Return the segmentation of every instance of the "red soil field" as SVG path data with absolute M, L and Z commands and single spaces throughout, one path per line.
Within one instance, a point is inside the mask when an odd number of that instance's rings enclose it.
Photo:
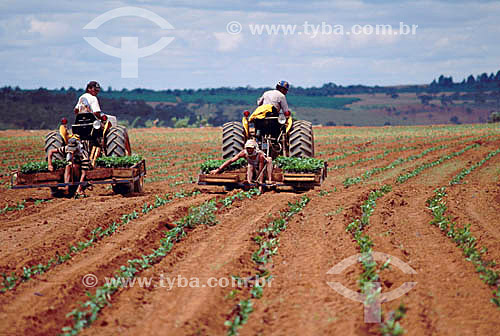
M 240 300 L 251 300 L 252 311 L 238 332 L 243 335 L 383 335 L 381 323 L 364 323 L 363 303 L 353 301 L 337 293 L 326 283 L 335 281 L 356 292 L 361 292 L 359 281 L 365 271 L 358 261 L 340 274 L 326 274 L 339 262 L 360 252 L 360 245 L 347 227 L 365 211 L 362 206 L 374 191 L 387 184 L 393 189 L 378 197 L 363 232 L 372 242 L 372 250 L 398 258 L 415 270 L 415 274 L 406 274 L 393 265 L 387 268 L 380 262 L 376 266 L 382 293 L 390 292 L 407 282 L 417 282 L 416 286 L 404 295 L 382 304 L 382 323 L 387 323 L 391 311 L 403 306 L 406 313 L 398 322 L 408 335 L 494 335 L 500 327 L 500 309 L 492 300 L 499 285 L 498 278 L 487 284 L 459 245 L 432 223 L 434 216 L 427 202 L 439 187 L 446 187 L 446 214 L 459 229 L 470 223 L 470 232 L 490 274 L 500 271 L 500 267 L 487 262 L 500 259 L 500 154 L 493 155 L 465 175 L 458 185 L 448 183 L 463 170 L 470 168 L 500 148 L 500 129 L 494 125 L 460 125 L 450 126 L 357 128 L 343 127 L 314 127 L 317 157 L 328 161 L 330 172 L 322 186 L 304 193 L 269 191 L 251 198 L 236 199 L 230 207 L 219 207 L 214 213 L 216 225 L 197 225 L 176 241 L 171 250 L 149 267 L 134 274 L 137 279 L 151 279 L 151 285 L 120 288 L 110 296 L 93 320 L 77 331 L 86 335 L 217 335 L 229 333 L 225 321 L 235 321 Z M 81 305 L 101 286 L 131 260 L 147 255 L 160 246 L 164 233 L 198 206 L 236 194 L 238 190 L 226 193 L 220 188 L 201 187 L 196 184 L 199 164 L 206 160 L 220 157 L 220 129 L 130 129 L 132 149 L 146 159 L 148 170 L 144 193 L 127 196 L 114 195 L 108 186 L 96 186 L 85 199 L 51 198 L 48 189 L 13 190 L 9 188 L 9 172 L 28 160 L 43 160 L 43 131 L 0 131 L 0 249 L 0 288 L 6 288 L 0 295 L 0 335 L 36 335 L 63 334 L 62 327 L 76 327 L 73 317 L 67 315 L 74 310 L 86 310 Z M 256 234 L 289 209 L 289 203 L 296 202 L 306 196 L 310 201 L 288 221 L 270 261 L 265 265 L 257 265 L 252 257 L 258 246 L 253 238 Z M 233 276 L 249 277 L 265 267 L 272 278 L 271 286 L 264 286 L 260 299 L 251 295 L 252 286 L 207 286 L 208 279 L 229 279 Z M 80 250 L 74 249 L 69 260 L 52 264 L 41 274 L 34 274 L 23 280 L 27 269 L 68 253 L 68 248 L 88 241 L 95 229 L 109 227 L 113 222 L 122 223 L 115 231 Z M 200 287 L 164 286 L 166 279 L 198 279 Z M 91 273 L 98 281 L 97 286 L 85 286 L 83 279 Z M 158 197 L 171 199 L 168 203 L 143 211 L 149 205 L 154 205 Z M 348 177 L 365 176 L 357 183 L 347 186 L 343 183 Z M 121 219 L 135 211 L 135 215 L 126 223 Z M 405 173 L 410 176 L 405 182 L 397 182 Z

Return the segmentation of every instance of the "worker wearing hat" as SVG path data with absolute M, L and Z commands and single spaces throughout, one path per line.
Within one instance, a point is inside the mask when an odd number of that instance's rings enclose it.
M 251 185 L 254 174 L 257 174 L 259 183 L 263 184 L 264 174 L 264 166 L 267 166 L 268 184 L 274 183 L 272 181 L 272 170 L 273 168 L 272 159 L 266 156 L 265 153 L 258 149 L 258 143 L 253 139 L 249 139 L 245 144 L 244 149 L 237 154 L 232 158 L 223 163 L 220 167 L 210 172 L 212 174 L 217 174 L 224 170 L 227 167 L 241 158 L 245 158 L 248 164 L 247 167 L 247 183 Z M 259 188 L 262 193 L 263 189 L 262 185 Z
M 68 145 L 53 149 L 48 152 L 48 171 L 54 171 L 52 160 L 53 155 L 57 152 L 64 157 L 67 164 L 65 168 L 64 177 L 64 183 L 70 183 L 71 171 L 74 168 L 81 168 L 80 182 L 85 182 L 86 174 L 90 167 L 90 162 L 88 154 L 81 143 L 78 135 L 74 134 L 68 141 Z M 82 185 L 79 185 L 76 191 L 77 195 L 83 195 L 83 189 Z M 67 193 L 69 190 L 69 185 L 63 188 Z
M 99 119 L 101 119 L 101 109 L 98 101 L 97 96 L 101 88 L 99 83 L 95 81 L 90 81 L 86 87 L 86 92 L 80 96 L 77 103 L 74 108 L 75 114 L 82 113 L 88 113 L 88 112 L 92 113 Z
M 257 101 L 257 106 L 265 105 L 269 104 L 273 106 L 273 112 L 284 114 L 290 110 L 287 103 L 286 95 L 290 87 L 289 82 L 282 80 L 276 84 L 276 88 L 273 90 L 269 90 L 264 93 Z

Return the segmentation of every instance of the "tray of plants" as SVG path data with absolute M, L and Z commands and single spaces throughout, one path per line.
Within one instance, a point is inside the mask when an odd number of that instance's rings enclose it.
M 84 182 L 78 182 L 80 179 L 80 169 L 73 169 L 71 172 L 70 182 L 64 183 L 64 174 L 66 163 L 60 159 L 53 162 L 54 171 L 49 171 L 47 161 L 33 162 L 25 164 L 11 174 L 11 189 L 39 188 L 49 187 L 55 197 L 58 189 L 69 186 L 71 191 L 81 185 L 85 187 L 95 184 L 111 184 L 114 192 L 121 194 L 127 194 L 133 192 L 142 192 L 143 188 L 144 178 L 146 174 L 146 164 L 144 159 L 138 155 L 117 157 L 115 156 L 97 158 L 94 169 L 89 169 Z
M 279 156 L 273 161 L 272 184 L 263 183 L 262 186 L 267 187 L 290 187 L 297 191 L 302 191 L 312 189 L 316 186 L 320 186 L 327 176 L 327 163 L 323 160 L 314 158 L 288 157 Z M 217 174 L 212 174 L 209 172 L 221 166 L 224 160 L 208 160 L 201 165 L 201 169 L 198 179 L 198 185 L 213 185 L 224 186 L 227 190 L 231 190 L 235 188 L 242 188 L 260 185 L 259 183 L 255 182 L 248 184 L 246 180 L 247 163 L 245 159 L 240 159 L 227 167 L 224 171 Z

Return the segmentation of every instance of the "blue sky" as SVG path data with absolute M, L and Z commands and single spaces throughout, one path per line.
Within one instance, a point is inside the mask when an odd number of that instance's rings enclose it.
M 440 74 L 451 75 L 457 81 L 469 75 L 500 71 L 500 23 L 500 1 L 453 1 L 449 0 L 397 1 L 374 0 L 370 1 L 238 1 L 120 1 L 42 2 L 31 0 L 3 0 L 0 5 L 0 60 L 2 64 L 0 86 L 8 85 L 29 88 L 83 87 L 88 80 L 98 80 L 103 87 L 132 89 L 138 87 L 157 89 L 251 86 L 255 87 L 272 86 L 280 79 L 288 80 L 294 86 L 319 86 L 326 82 L 341 84 L 391 85 L 428 83 Z M 138 78 L 122 78 L 121 59 L 104 54 L 87 43 L 83 37 L 96 37 L 110 46 L 120 47 L 121 37 L 138 37 L 139 48 L 147 47 L 163 37 L 174 37 L 173 41 L 157 53 L 138 59 Z M 311 25 L 342 26 L 346 33 L 355 25 L 389 25 L 399 29 L 399 23 L 418 26 L 415 35 L 337 35 L 319 32 L 316 36 L 300 34 L 306 21 Z M 127 16 L 114 19 L 102 24 L 97 30 L 83 30 L 88 23 L 105 12 L 128 6 L 138 7 L 152 12 L 169 22 L 175 28 L 162 30 L 157 24 L 144 18 Z M 250 24 L 297 25 L 295 34 L 251 34 Z M 241 25 L 241 34 L 227 33 L 227 23 L 237 20 Z

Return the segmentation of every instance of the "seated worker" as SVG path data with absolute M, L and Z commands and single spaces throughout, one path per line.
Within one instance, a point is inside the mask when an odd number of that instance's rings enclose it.
M 94 81 L 90 81 L 86 87 L 86 92 L 79 97 L 77 103 L 74 108 L 74 112 L 75 114 L 88 112 L 92 113 L 99 119 L 101 119 L 101 109 L 98 101 L 97 96 L 100 91 L 100 86 L 98 82 Z
M 288 104 L 287 105 L 286 95 L 288 91 L 289 87 L 289 83 L 285 81 L 279 81 L 276 86 L 276 90 L 269 90 L 264 93 L 257 101 L 258 106 L 269 104 L 273 106 L 273 110 L 277 113 L 284 113 L 289 111 Z
M 259 150 L 256 141 L 250 138 L 245 144 L 245 148 L 233 157 L 225 162 L 217 169 L 210 171 L 211 174 L 216 174 L 220 172 L 225 168 L 234 162 L 241 158 L 245 158 L 248 162 L 247 171 L 247 182 L 251 184 L 255 172 L 258 177 L 258 183 L 263 184 L 264 174 L 263 170 L 265 165 L 267 165 L 268 184 L 272 184 L 272 172 L 273 166 L 272 159 L 266 156 L 263 152 Z M 262 193 L 264 187 L 260 184 L 259 189 Z
M 82 169 L 81 173 L 80 182 L 85 181 L 86 173 L 90 168 L 90 162 L 88 154 L 80 142 L 77 137 L 73 136 L 68 141 L 68 145 L 60 147 L 55 149 L 51 149 L 48 153 L 48 171 L 54 171 L 52 163 L 52 159 L 53 155 L 57 152 L 62 155 L 66 159 L 67 163 L 64 174 L 64 183 L 69 183 L 70 181 L 71 173 L 74 166 Z M 76 191 L 77 195 L 83 195 L 83 190 L 82 185 L 79 185 Z M 66 193 L 69 191 L 69 185 L 64 188 Z

